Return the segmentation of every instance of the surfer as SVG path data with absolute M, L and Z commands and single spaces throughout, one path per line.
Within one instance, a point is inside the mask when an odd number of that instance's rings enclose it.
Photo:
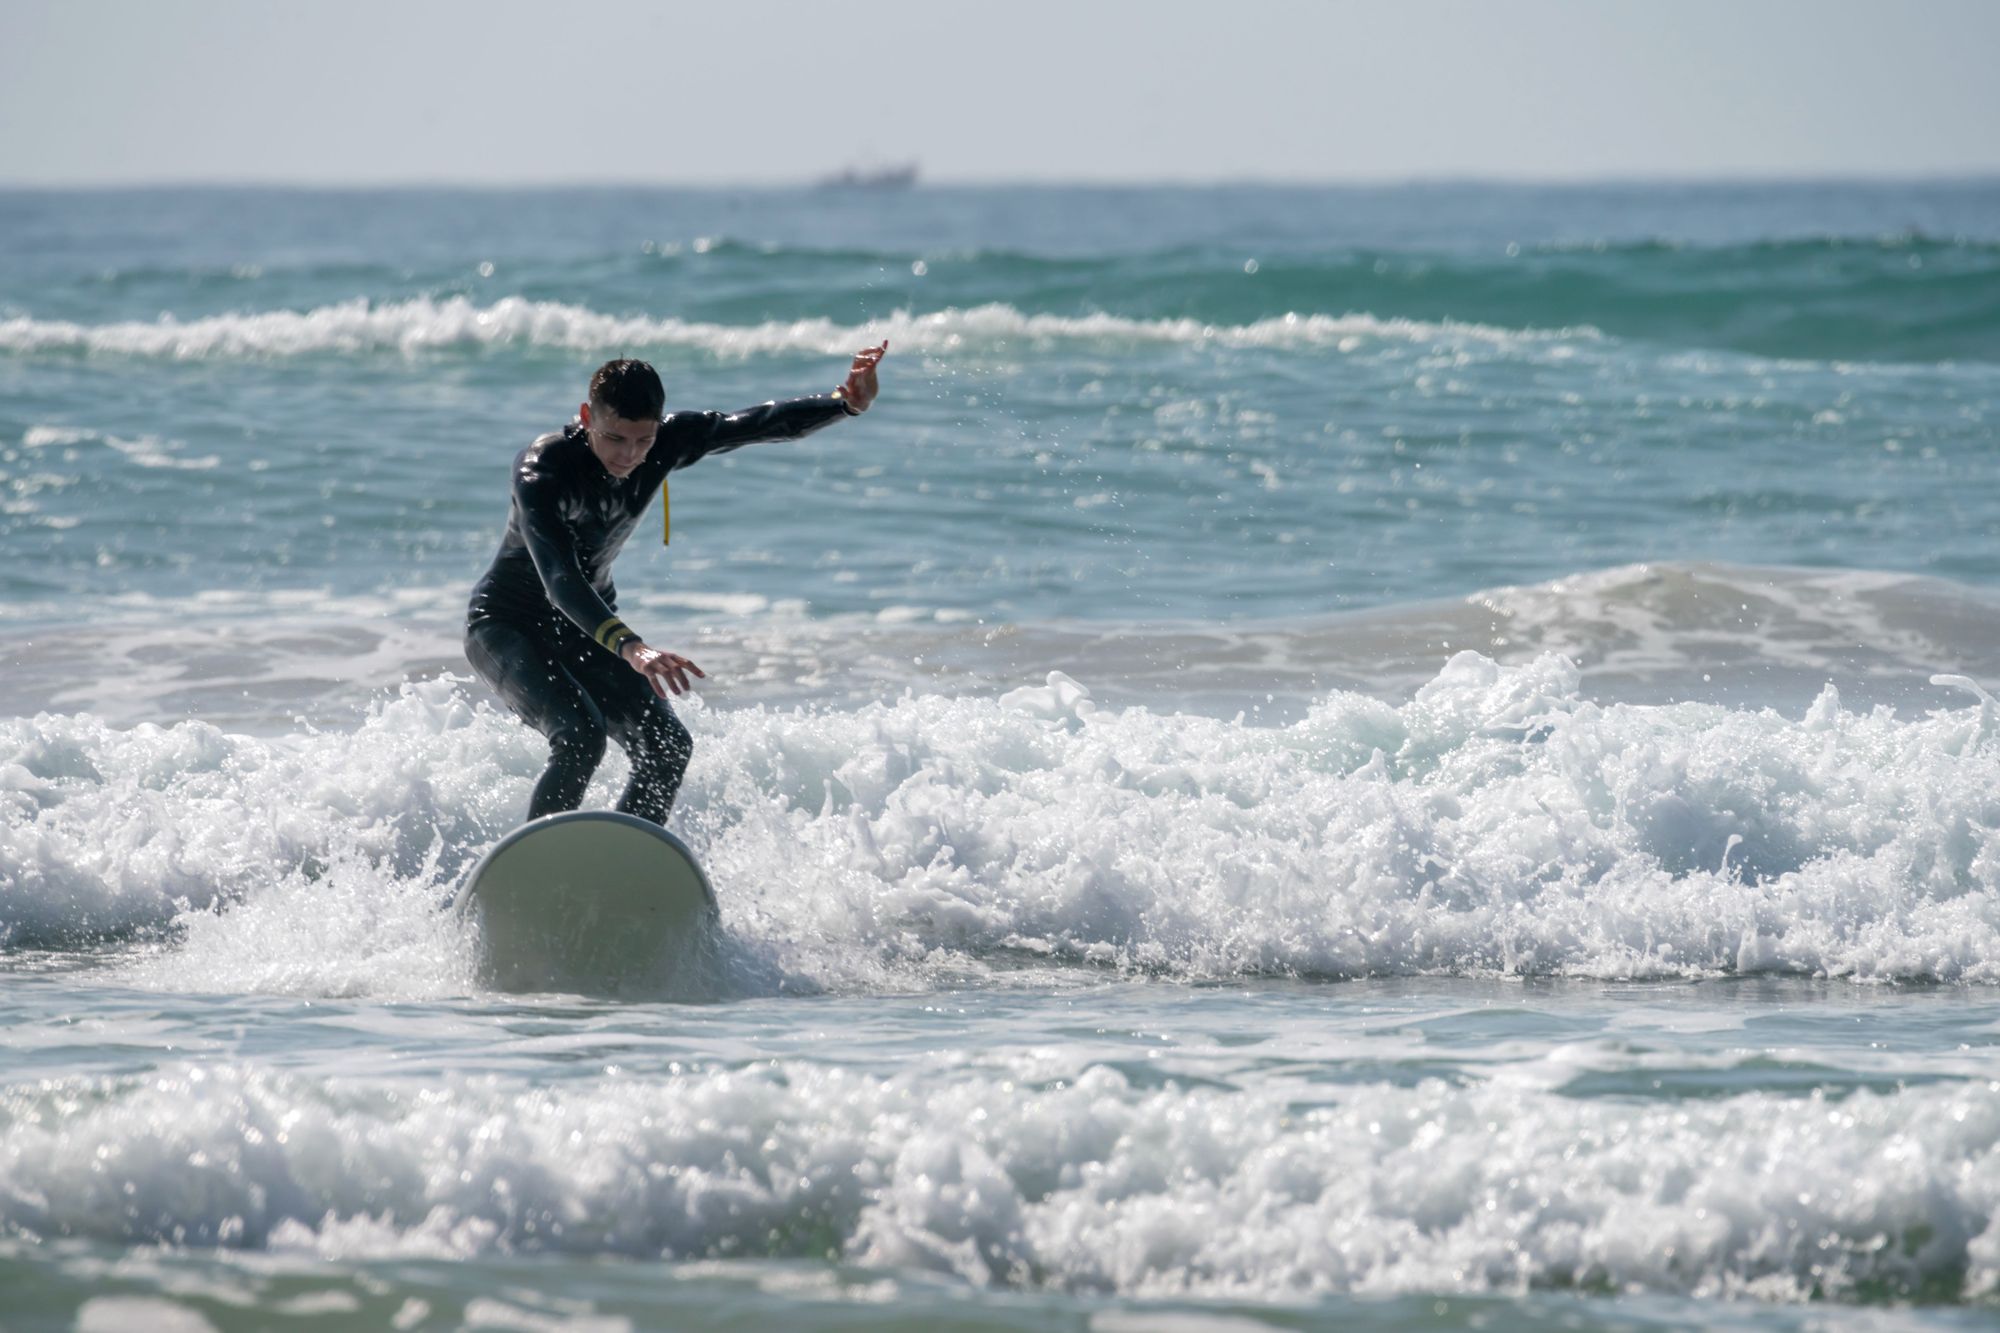
M 772 402 L 738 412 L 664 412 L 665 390 L 651 365 L 630 359 L 609 361 L 594 373 L 586 400 L 566 428 L 538 437 L 513 463 L 511 512 L 499 551 L 471 596 L 464 650 L 476 672 L 516 714 L 550 740 L 550 758 L 530 800 L 529 819 L 578 808 L 609 737 L 631 758 L 631 777 L 616 809 L 664 824 L 691 754 L 692 740 L 665 700 L 705 673 L 685 656 L 650 646 L 619 618 L 609 568 L 658 489 L 662 492 L 663 538 L 668 534 L 667 475 L 708 456 L 756 442 L 799 439 L 835 421 L 867 410 L 878 393 L 877 366 L 889 347 L 886 342 L 857 352 L 844 382 L 829 394 Z

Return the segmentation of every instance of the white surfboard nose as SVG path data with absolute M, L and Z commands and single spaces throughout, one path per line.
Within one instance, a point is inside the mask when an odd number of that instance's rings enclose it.
M 482 981 L 500 990 L 601 992 L 667 982 L 709 943 L 718 914 L 712 889 L 691 852 L 677 837 L 652 822 L 616 811 L 562 813 L 529 822 L 498 842 L 478 863 L 456 901 L 456 909 L 476 922 Z

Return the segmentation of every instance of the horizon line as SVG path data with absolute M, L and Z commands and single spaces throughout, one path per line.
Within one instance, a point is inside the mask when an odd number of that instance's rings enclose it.
M 1393 189 L 1453 187 L 1570 188 L 1654 186 L 2000 185 L 2000 166 L 1970 169 L 1850 171 L 1723 171 L 1707 173 L 1632 172 L 1591 175 L 1512 175 L 1446 172 L 1325 177 L 1260 175 L 1163 178 L 1095 178 L 1082 176 L 921 178 L 908 186 L 853 186 L 816 178 L 700 178 L 696 179 L 537 177 L 236 178 L 208 177 L 81 180 L 0 178 L 0 192 L 161 192 L 175 190 L 332 192 L 589 190 L 804 191 L 854 195 L 893 195 L 912 190 L 1099 189 L 1109 190 L 1210 189 Z

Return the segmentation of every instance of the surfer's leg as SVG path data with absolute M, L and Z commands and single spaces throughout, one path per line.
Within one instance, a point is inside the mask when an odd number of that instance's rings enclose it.
M 692 737 L 664 701 L 655 698 L 642 714 L 634 718 L 613 722 L 614 734 L 631 759 L 631 778 L 617 808 L 664 826 L 692 754 Z
M 607 735 L 606 719 L 594 700 L 564 665 L 569 645 L 550 644 L 512 625 L 484 620 L 467 631 L 466 656 L 480 676 L 516 714 L 550 740 L 549 762 L 533 793 L 528 814 L 531 819 L 580 807 L 594 770 L 603 756 Z M 603 652 L 578 636 L 576 651 Z
M 549 734 L 551 748 L 550 759 L 532 794 L 528 816 L 531 820 L 552 813 L 576 810 L 582 803 L 591 778 L 604 753 L 606 733 L 601 720 L 581 715 Z
M 664 700 L 658 697 L 646 679 L 619 661 L 608 666 L 594 659 L 580 677 L 601 710 L 611 736 L 628 753 L 632 775 L 616 809 L 664 825 L 692 754 L 692 737 Z

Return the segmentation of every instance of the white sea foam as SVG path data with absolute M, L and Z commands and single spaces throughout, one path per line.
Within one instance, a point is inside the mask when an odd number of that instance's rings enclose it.
M 339 1259 L 543 1252 L 696 1258 L 765 1255 L 932 1271 L 968 1282 L 1130 1296 L 1308 1297 L 1322 1293 L 1495 1292 L 1569 1286 L 1792 1300 L 1912 1293 L 1976 1300 L 2000 1288 L 2000 1084 L 1980 1081 L 1829 1100 L 1749 1094 L 1718 1101 L 1634 1102 L 1537 1094 L 1498 1084 L 1358 1085 L 1303 1108 L 1275 1090 L 1135 1086 L 1104 1065 L 1050 1073 L 1064 1058 L 1055 1051 L 937 1062 L 896 1077 L 801 1061 L 525 1087 L 496 1079 L 448 1078 L 419 1085 L 332 1082 L 248 1066 L 171 1065 L 143 1078 L 58 1080 L 0 1090 L 0 1230 L 117 1243 L 260 1247 Z
M 34 450 L 101 444 L 121 454 L 134 465 L 145 468 L 196 471 L 214 470 L 221 463 L 218 455 L 188 457 L 183 454 L 184 444 L 149 435 L 126 438 L 80 428 L 37 425 L 26 430 L 22 439 L 23 448 Z
M 918 696 L 846 710 L 687 709 L 699 746 L 675 819 L 723 887 L 726 924 L 762 974 L 835 989 L 920 984 L 1003 953 L 1188 976 L 1494 973 L 1658 977 L 1765 971 L 2000 984 L 2000 709 L 1984 698 L 1913 721 L 1845 710 L 1830 689 L 1801 717 L 1700 705 L 1598 705 L 1580 699 L 1577 669 L 1553 655 L 1512 669 L 1463 653 L 1404 705 L 1332 693 L 1287 727 L 1096 706 L 1085 688 L 1063 677 L 995 699 Z M 540 738 L 437 681 L 409 686 L 355 730 L 256 740 L 195 723 L 119 731 L 84 716 L 0 722 L 0 925 L 20 944 L 178 924 L 185 939 L 139 968 L 140 984 L 196 989 L 450 993 L 466 987 L 463 942 L 444 933 L 429 905 L 466 858 L 516 820 L 542 759 Z M 607 804 L 623 774 L 614 755 L 592 800 Z
M 120 934 L 161 926 L 186 912 L 199 934 L 201 913 L 240 902 L 242 929 L 261 932 L 266 985 L 311 991 L 397 989 L 398 977 L 415 970 L 424 990 L 462 986 L 463 942 L 424 898 L 454 847 L 479 842 L 488 828 L 510 823 L 483 789 L 498 765 L 539 762 L 470 729 L 476 714 L 446 688 L 411 689 L 355 734 L 305 736 L 270 742 L 232 735 L 200 722 L 117 730 L 87 716 L 15 719 L 0 727 L 0 929 L 14 944 Z M 347 935 L 342 962 L 325 971 L 328 932 Z
M 1566 342 L 1600 337 L 1595 329 L 1517 330 L 1453 321 L 1420 321 L 1365 314 L 1289 314 L 1240 325 L 1213 324 L 1191 319 L 1138 319 L 1108 314 L 1072 316 L 1027 313 L 1002 303 L 925 312 L 903 311 L 857 326 L 821 318 L 740 325 L 605 314 L 580 306 L 508 296 L 487 306 L 456 296 L 379 302 L 358 299 L 303 311 L 284 310 L 90 325 L 20 316 L 0 321 L 0 350 L 18 353 L 64 352 L 186 359 L 279 357 L 320 353 L 421 353 L 445 349 L 512 345 L 582 351 L 628 348 L 682 348 L 734 357 L 793 352 L 842 355 L 863 341 L 886 337 L 905 350 L 928 353 L 1000 348 L 1010 343 L 1059 341 L 1354 350 L 1372 341 L 1466 343 Z

